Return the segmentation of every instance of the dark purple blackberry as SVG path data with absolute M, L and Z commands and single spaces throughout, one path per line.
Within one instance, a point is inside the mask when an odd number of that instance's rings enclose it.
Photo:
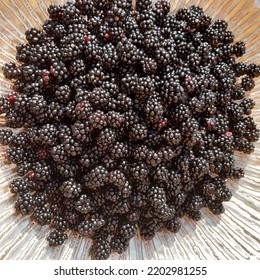
M 73 178 L 77 176 L 77 173 L 79 168 L 77 163 L 73 160 L 68 160 L 64 162 L 59 162 L 55 167 L 56 171 L 65 179 Z
M 28 193 L 23 193 L 19 195 L 15 204 L 15 207 L 16 211 L 24 215 L 26 215 L 30 214 L 34 211 L 35 207 L 35 203 L 34 199 L 32 195 Z
M 230 176 L 231 174 L 231 178 L 238 179 L 243 178 L 244 176 L 244 170 L 241 168 L 236 168 L 238 169 L 234 169 L 232 170 Z
M 97 129 L 101 129 L 107 126 L 107 120 L 106 116 L 104 112 L 99 110 L 96 110 L 95 112 L 89 115 L 88 120 L 89 123 L 91 128 Z
M 0 132 L 0 143 L 3 145 L 8 145 L 12 143 L 13 143 L 13 139 L 15 136 L 12 131 L 13 130 L 7 129 L 1 129 Z
M 33 165 L 33 161 L 32 163 L 29 158 L 29 162 L 24 161 L 22 162 L 17 163 L 16 166 L 16 171 L 18 176 L 23 176 L 29 173 L 30 173 L 30 171 Z
M 252 63 L 248 65 L 247 68 L 247 72 L 248 76 L 253 78 L 258 77 L 259 77 L 260 73 L 260 66 L 258 64 Z
M 93 109 L 89 101 L 88 100 L 84 100 L 82 101 L 78 103 L 77 102 L 75 106 L 73 106 L 75 117 L 80 120 L 86 120 L 91 114 L 93 110 Z
M 117 67 L 119 63 L 119 57 L 116 48 L 112 45 L 114 44 L 108 43 L 103 48 L 103 53 L 102 62 L 105 68 L 112 69 Z
M 53 76 L 59 83 L 67 78 L 68 78 L 68 70 L 63 62 L 54 62 L 50 68 L 50 76 Z
M 32 28 L 28 29 L 25 33 L 26 37 L 26 39 L 30 45 L 34 45 L 41 44 L 44 39 L 44 33 L 40 30 L 38 30 L 34 28 Z
M 140 229 L 140 233 L 141 237 L 145 240 L 149 240 L 153 239 L 157 231 L 161 229 L 163 227 L 163 223 L 158 221 L 157 219 L 151 219 L 147 220 L 142 223 L 141 224 Z
M 247 129 L 243 135 L 248 141 L 254 142 L 258 141 L 260 136 L 260 132 L 259 129 Z
M 48 204 L 36 208 L 31 216 L 33 220 L 37 222 L 38 224 L 42 225 L 46 225 L 50 224 L 53 218 L 53 214 Z
M 234 54 L 238 57 L 240 57 L 244 55 L 246 50 L 246 47 L 244 42 L 240 41 L 236 43 L 235 44 L 233 50 Z
M 101 65 L 97 64 L 91 69 L 90 69 L 86 75 L 86 78 L 89 84 L 95 87 L 97 87 L 93 90 L 97 90 L 97 94 L 99 94 L 100 87 L 99 89 L 98 87 L 102 85 L 102 83 L 106 80 L 106 76 L 104 71 Z
M 15 63 L 11 62 L 10 63 L 6 63 L 2 68 L 4 76 L 8 79 L 16 79 L 20 77 L 22 73 L 21 71 L 22 70 L 18 68 Z
M 111 146 L 115 143 L 117 139 L 117 135 L 115 130 L 111 128 L 106 128 L 102 130 L 101 130 L 96 140 L 97 140 L 97 144 L 101 147 L 105 149 Z
M 157 63 L 153 58 L 147 57 L 145 58 L 141 61 L 141 63 L 143 68 L 143 72 L 146 74 L 152 74 L 156 72 L 158 67 Z
M 58 246 L 62 245 L 67 238 L 67 234 L 62 231 L 56 230 L 53 231 L 49 233 L 51 234 L 48 235 L 47 240 L 50 246 Z
M 89 125 L 87 122 L 81 121 L 80 122 L 79 120 L 75 122 L 71 128 L 73 137 L 78 141 L 82 143 L 83 143 L 87 144 L 91 142 L 90 136 L 90 132 L 91 130 Z
M 7 113 L 6 111 L 5 120 L 5 124 L 7 127 L 14 128 L 20 128 L 24 125 L 25 121 L 25 120 L 24 116 L 20 113 L 19 113 L 12 109 L 10 109 Z
M 115 235 L 117 233 L 119 225 L 119 220 L 118 216 L 111 216 L 106 219 L 105 231 L 110 235 Z
M 137 141 L 144 140 L 147 136 L 148 131 L 146 126 L 141 124 L 134 124 L 131 128 L 130 132 L 129 133 L 129 137 L 130 141 Z
M 20 194 L 28 193 L 30 191 L 29 182 L 28 184 L 28 179 L 17 177 L 19 178 L 14 179 L 11 183 L 9 187 L 10 187 L 10 191 L 13 193 Z
M 44 161 L 37 161 L 33 166 L 33 172 L 34 178 L 40 181 L 47 181 L 51 180 L 51 176 L 53 173 L 52 166 L 46 162 Z
M 127 64 L 134 65 L 138 63 L 141 59 L 141 51 L 133 44 L 129 41 L 125 39 L 118 43 L 117 47 L 116 47 L 118 54 L 119 57 L 122 62 Z
M 175 233 L 179 231 L 181 226 L 181 225 L 178 219 L 176 218 L 174 218 L 170 220 L 166 222 L 165 221 L 165 225 L 166 229 L 170 231 L 171 232 Z
M 54 20 L 57 20 L 62 19 L 63 13 L 64 11 L 62 6 L 58 5 L 50 5 L 48 8 L 48 13 L 50 18 Z
M 255 83 L 253 79 L 247 76 L 242 78 L 242 84 L 241 82 L 242 87 L 246 90 L 244 91 L 249 91 L 253 89 L 255 87 Z
M 66 231 L 68 227 L 68 223 L 64 218 L 63 216 L 58 216 L 54 217 L 51 226 L 52 224 L 52 227 L 61 232 L 65 232 Z
M 14 94 L 11 95 L 10 94 L 8 98 L 2 95 L 0 95 L 0 114 L 6 113 L 10 108 L 11 103 L 13 103 L 16 97 L 16 95 Z
M 91 189 L 96 189 L 103 186 L 108 182 L 109 178 L 109 174 L 107 170 L 102 166 L 98 166 L 91 170 L 91 172 L 87 175 L 85 177 L 85 181 L 84 179 L 85 186 Z
M 85 194 L 82 194 L 79 199 L 75 202 L 75 206 L 74 206 L 76 210 L 84 214 L 86 214 L 93 210 L 91 199 Z
M 224 34 L 222 38 L 221 37 L 221 41 L 225 44 L 228 44 L 233 43 L 234 39 L 234 36 L 232 32 L 228 30 L 224 33 Z
M 100 236 L 95 237 L 93 244 L 91 248 L 91 257 L 96 260 L 104 260 L 108 258 L 109 257 L 111 253 L 111 249 L 110 242 L 108 238 L 109 237 L 104 236 L 104 234 L 98 235 Z
M 126 251 L 129 245 L 129 239 L 125 238 L 124 236 L 116 235 L 112 237 L 110 243 L 112 253 L 113 252 L 117 252 L 115 253 L 121 254 Z
M 126 239 L 130 240 L 133 236 L 134 238 L 137 228 L 137 224 L 133 224 L 127 223 L 126 224 L 120 225 L 119 235 L 120 235 Z
M 255 101 L 253 99 L 249 98 L 244 98 L 242 102 L 240 103 L 240 107 L 243 109 L 244 113 L 244 114 L 249 115 L 252 113 L 252 109 L 253 109 L 255 105 Z
M 207 205 L 211 212 L 216 215 L 219 215 L 224 213 L 225 209 L 222 202 L 220 200 L 216 199 L 209 199 L 211 200 L 207 201 Z
M 59 189 L 63 195 L 67 198 L 75 198 L 79 196 L 82 190 L 82 188 L 80 184 L 76 182 L 75 181 L 75 180 L 71 178 L 71 179 L 68 180 L 63 182 Z
M 91 1 L 87 0 L 76 0 L 75 3 L 76 8 L 80 10 L 80 12 L 84 15 L 92 15 L 94 11 L 94 1 L 90 0 Z
M 50 151 L 50 154 L 55 162 L 60 162 L 58 163 L 65 162 L 68 158 L 68 157 L 67 153 L 63 144 L 59 145 L 57 145 L 52 147 Z
M 169 128 L 164 131 L 164 135 L 163 135 L 165 140 L 166 140 L 168 144 L 173 145 L 178 145 L 181 141 L 182 137 L 180 131 L 177 129 L 176 129 Z
M 105 221 L 101 215 L 97 214 L 91 216 L 89 216 L 87 220 L 85 220 L 78 225 L 78 228 L 79 232 L 82 236 L 86 236 L 90 237 L 94 235 L 93 234 L 105 225 Z
M 236 76 L 239 76 L 237 77 L 247 74 L 248 68 L 248 67 L 245 63 L 241 62 L 240 62 L 236 64 L 235 67 Z

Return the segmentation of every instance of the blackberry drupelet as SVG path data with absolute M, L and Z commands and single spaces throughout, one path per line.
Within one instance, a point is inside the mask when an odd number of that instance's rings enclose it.
M 50 233 L 47 238 L 47 240 L 50 246 L 58 246 L 62 245 L 67 238 L 67 234 L 62 231 L 56 230 L 55 230 L 51 232 Z

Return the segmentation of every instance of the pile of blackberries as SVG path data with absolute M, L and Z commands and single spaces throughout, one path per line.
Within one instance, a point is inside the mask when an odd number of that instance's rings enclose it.
M 170 4 L 165 0 L 160 0 L 152 7 L 152 0 L 137 0 L 133 10 L 131 0 L 78 0 L 62 5 L 52 5 L 48 8 L 49 18 L 43 25 L 42 31 L 32 28 L 25 32 L 28 43 L 18 44 L 16 58 L 19 64 L 7 63 L 3 68 L 4 76 L 13 81 L 13 93 L 0 98 L 0 113 L 5 115 L 6 127 L 21 130 L 1 129 L 0 142 L 7 146 L 6 161 L 16 164 L 17 177 L 12 181 L 10 188 L 17 198 L 15 205 L 17 212 L 29 216 L 40 225 L 50 225 L 51 231 L 47 239 L 51 246 L 61 245 L 66 239 L 69 229 L 93 240 L 92 257 L 96 259 L 107 259 L 111 252 L 123 253 L 127 248 L 130 240 L 137 232 L 146 240 L 154 238 L 156 231 L 163 229 L 176 233 L 180 227 L 179 219 L 185 215 L 196 221 L 201 218 L 200 208 L 207 207 L 216 215 L 224 212 L 223 202 L 230 200 L 232 194 L 225 184 L 228 178 L 240 179 L 243 175 L 243 169 L 236 168 L 233 155 L 235 150 L 250 154 L 254 149 L 252 142 L 259 140 L 259 132 L 253 119 L 249 116 L 255 104 L 253 100 L 244 96 L 255 86 L 253 78 L 260 75 L 260 67 L 256 64 L 236 63 L 235 58 L 245 54 L 245 42 L 233 42 L 234 36 L 227 28 L 227 23 L 223 20 L 212 21 L 198 5 L 180 9 L 174 14 L 169 14 Z

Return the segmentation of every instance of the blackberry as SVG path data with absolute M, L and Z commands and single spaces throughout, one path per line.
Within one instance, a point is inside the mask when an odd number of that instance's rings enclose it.
M 117 47 L 116 47 L 118 54 L 119 57 L 122 62 L 127 64 L 134 65 L 138 63 L 141 59 L 141 51 L 133 44 L 129 41 L 125 40 L 122 40 L 122 41 L 118 43 Z
M 119 63 L 119 57 L 116 48 L 112 45 L 114 44 L 108 43 L 103 48 L 103 53 L 102 62 L 105 68 L 112 69 L 117 67 Z
M 26 30 L 25 35 L 26 35 L 26 39 L 29 43 L 31 45 L 36 45 L 42 43 L 42 42 L 44 39 L 44 33 L 40 30 L 38 30 L 34 28 L 29 28 L 31 29 Z
M 224 34 L 222 39 L 221 37 L 221 39 L 224 44 L 228 44 L 233 43 L 234 39 L 234 36 L 231 31 L 227 30 Z
M 86 214 L 93 210 L 92 204 L 90 199 L 86 194 L 82 194 L 79 199 L 75 202 L 75 206 L 74 206 L 76 210 L 84 214 Z
M 85 185 L 85 186 L 91 188 L 91 189 L 95 189 L 105 185 L 108 181 L 108 177 L 109 177 L 108 171 L 103 167 L 102 166 L 98 166 L 91 170 L 92 171 L 88 174 L 90 175 L 85 176 L 85 181 L 84 179 Z
M 156 72 L 158 67 L 157 62 L 153 59 L 149 57 L 147 57 L 142 60 L 141 61 L 142 66 L 143 68 L 143 72 L 146 74 L 152 74 Z
M 24 116 L 20 113 L 19 113 L 12 109 L 10 109 L 7 113 L 6 111 L 5 120 L 5 124 L 7 127 L 14 128 L 20 128 L 24 125 L 25 121 Z
M 78 60 L 74 60 L 70 65 L 70 73 L 74 75 L 74 76 L 81 75 L 85 74 L 86 68 L 86 66 L 84 60 L 80 59 L 76 59 Z
M 140 230 L 140 234 L 143 239 L 145 240 L 149 240 L 153 239 L 153 238 L 158 230 L 159 230 L 163 227 L 163 223 L 158 221 L 157 219 L 151 219 L 153 220 L 148 220 L 141 224 Z
M 117 233 L 119 225 L 119 220 L 118 216 L 111 216 L 107 218 L 105 228 L 106 232 L 110 235 L 115 235 Z
M 91 128 L 100 129 L 107 126 L 107 120 L 106 116 L 104 112 L 100 110 L 96 110 L 95 112 L 89 115 L 88 120 L 89 123 Z
M 252 109 L 253 109 L 255 105 L 255 101 L 249 98 L 244 98 L 242 102 L 241 102 L 239 106 L 243 109 L 244 113 L 244 114 L 249 115 L 252 113 Z
M 149 123 L 150 121 L 153 125 L 158 123 L 163 120 L 163 115 L 164 111 L 162 103 L 161 104 L 160 99 L 153 95 L 148 98 L 145 109 L 145 111 L 146 117 Z
M 223 214 L 225 210 L 223 204 L 220 200 L 214 199 L 210 199 L 207 203 L 207 205 L 210 210 L 213 214 L 218 215 Z
M 91 142 L 90 135 L 90 129 L 91 131 L 89 124 L 86 122 L 80 121 L 76 121 L 72 127 L 71 128 L 73 137 L 78 141 L 86 144 Z
M 102 216 L 98 215 L 94 216 L 92 216 L 88 217 L 88 219 L 80 223 L 78 227 L 79 233 L 83 236 L 89 236 L 87 237 L 93 236 L 95 232 L 99 230 L 103 225 L 104 227 L 105 222 Z
M 60 188 L 59 188 L 63 195 L 67 198 L 74 198 L 79 196 L 82 190 L 82 188 L 80 184 L 75 182 L 72 178 L 68 180 L 63 182 Z
M 130 240 L 133 236 L 134 238 L 137 228 L 137 224 L 132 224 L 126 223 L 128 224 L 124 224 L 120 226 L 119 235 L 120 235 L 126 239 Z
M 238 76 L 242 76 L 246 74 L 247 74 L 248 70 L 248 66 L 244 63 L 242 62 L 240 62 L 236 64 L 235 67 L 235 71 L 237 76 L 240 77 Z
M 52 157 L 55 162 L 60 162 L 58 163 L 65 162 L 68 158 L 68 157 L 67 153 L 63 144 L 59 145 L 57 145 L 51 148 L 50 153 Z
M 171 232 L 175 233 L 179 231 L 181 226 L 181 225 L 178 219 L 176 218 L 174 218 L 170 220 L 166 222 L 165 221 L 165 225 L 166 229 L 170 231 Z
M 245 44 L 244 42 L 240 41 L 236 43 L 235 43 L 233 51 L 236 56 L 239 57 L 245 54 L 246 49 Z
M 51 224 L 53 228 L 61 232 L 65 232 L 68 228 L 68 223 L 64 218 L 63 216 L 55 216 L 53 219 L 52 224 Z
M 110 243 L 112 253 L 113 252 L 117 252 L 115 253 L 121 254 L 126 251 L 129 245 L 129 239 L 128 239 L 123 236 L 117 235 L 112 237 Z
M 97 143 L 100 147 L 105 148 L 112 146 L 116 141 L 117 137 L 115 130 L 110 128 L 105 128 L 105 129 L 100 131 L 99 135 L 97 137 Z
M 152 1 L 150 0 L 138 0 L 136 3 L 136 7 L 137 11 L 142 12 L 142 10 L 147 10 L 151 8 L 152 8 Z
M 63 14 L 64 10 L 63 12 L 63 7 L 59 5 L 50 5 L 48 8 L 48 13 L 50 18 L 54 20 L 62 19 Z
M 15 79 L 19 78 L 21 74 L 22 74 L 20 69 L 14 64 L 16 63 L 11 62 L 4 64 L 4 66 L 2 68 L 4 76 L 8 79 Z
M 144 140 L 147 136 L 148 131 L 146 126 L 145 126 L 141 124 L 134 124 L 131 128 L 130 132 L 129 133 L 129 139 L 133 141 L 135 141 Z
M 173 145 L 178 145 L 181 141 L 182 137 L 180 131 L 178 129 L 174 129 L 170 128 L 164 131 L 164 138 L 167 142 L 168 144 Z
M 249 91 L 253 89 L 255 87 L 255 83 L 252 78 L 248 77 L 244 77 L 243 79 L 242 77 L 242 84 L 241 82 L 242 87 L 246 90 L 244 91 Z
M 89 101 L 85 100 L 84 100 L 80 102 L 73 106 L 75 117 L 80 120 L 85 120 L 90 116 L 93 111 L 93 109 Z
M 51 232 L 50 233 L 47 238 L 47 240 L 50 246 L 58 246 L 62 245 L 67 238 L 67 234 L 63 232 L 58 230 L 55 230 Z
M 248 129 L 248 131 L 247 129 L 243 135 L 248 141 L 250 141 L 254 142 L 258 141 L 260 136 L 260 132 L 259 129 L 255 129 L 251 130 Z
M 19 195 L 15 204 L 15 208 L 17 212 L 19 212 L 24 215 L 25 215 L 29 214 L 33 212 L 35 208 L 35 203 L 34 199 L 32 195 L 28 193 L 24 193 Z
M 36 208 L 31 216 L 33 220 L 37 222 L 38 224 L 42 225 L 46 225 L 50 224 L 53 218 L 53 214 L 50 208 L 49 209 L 49 205 L 44 205 L 41 207 Z
M 98 87 L 102 85 L 103 81 L 107 80 L 106 79 L 105 73 L 102 67 L 98 64 L 96 64 L 96 66 L 89 70 L 86 76 L 88 83 L 95 87 Z M 96 88 L 96 90 L 99 90 L 99 88 Z M 97 94 L 99 94 L 98 91 Z
M 15 98 L 16 95 L 11 95 L 7 98 L 4 96 L 0 95 L 0 114 L 6 113 L 10 108 L 10 101 L 13 102 Z
M 50 68 L 50 75 L 54 77 L 59 83 L 67 78 L 68 78 L 68 70 L 63 62 L 54 62 Z
M 11 183 L 9 187 L 10 187 L 10 191 L 13 193 L 20 194 L 28 193 L 30 191 L 29 182 L 28 184 L 28 179 L 21 178 L 17 177 L 19 178 L 14 179 Z
M 107 238 L 101 234 L 100 236 L 96 237 L 93 244 L 91 248 L 91 257 L 96 260 L 104 260 L 108 258 L 110 256 L 111 252 L 110 242 L 108 238 Z
M 15 136 L 12 131 L 13 130 L 7 129 L 1 129 L 0 132 L 0 143 L 3 145 L 8 145 L 12 143 L 13 143 L 13 139 Z
M 66 179 L 67 178 L 72 178 L 76 177 L 78 169 L 78 164 L 77 164 L 72 160 L 67 160 L 66 162 L 62 162 L 57 164 L 56 167 L 57 172 L 61 175 Z
M 250 64 L 249 64 L 247 68 L 247 72 L 248 76 L 253 78 L 258 77 L 259 77 L 260 73 L 260 69 L 259 65 L 255 64 L 256 63 L 252 63 Z

